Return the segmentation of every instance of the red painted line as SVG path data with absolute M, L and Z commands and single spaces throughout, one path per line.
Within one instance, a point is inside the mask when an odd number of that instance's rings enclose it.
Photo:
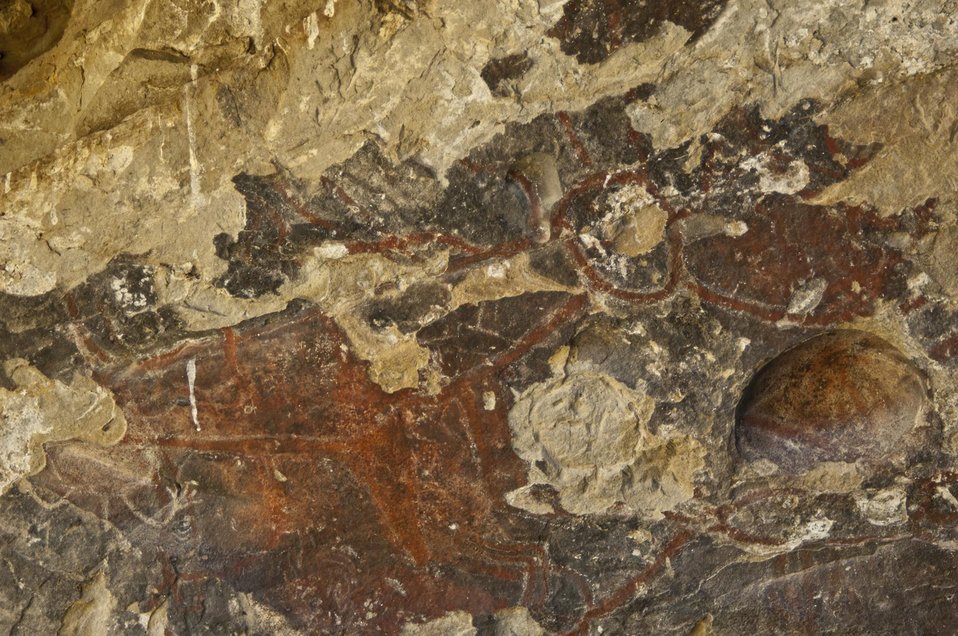
M 557 118 L 562 125 L 567 137 L 572 145 L 580 162 L 586 167 L 591 167 L 593 164 L 588 152 L 575 132 L 571 119 L 567 113 L 563 111 L 557 114 Z

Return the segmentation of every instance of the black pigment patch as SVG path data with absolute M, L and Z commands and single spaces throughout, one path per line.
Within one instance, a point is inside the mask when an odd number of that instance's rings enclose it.
M 484 66 L 481 72 L 481 76 L 495 96 L 504 97 L 516 94 L 515 82 L 531 69 L 534 63 L 529 57 L 527 53 L 523 52 L 491 60 Z
M 297 217 L 293 187 L 278 174 L 267 177 L 252 176 L 242 173 L 233 178 L 234 186 L 246 199 L 246 224 L 235 240 L 221 234 L 214 239 L 217 255 L 229 261 L 228 271 L 215 281 L 216 285 L 225 289 L 233 296 L 244 298 L 256 298 L 267 293 L 275 293 L 295 268 L 293 245 L 289 239 L 292 225 Z
M 442 310 L 452 297 L 447 286 L 432 282 L 425 282 L 412 285 L 404 292 L 394 297 L 376 299 L 369 304 L 365 311 L 366 320 L 375 328 L 382 329 L 394 324 L 404 333 L 412 333 L 425 324 L 434 313 Z
M 68 293 L 65 300 L 71 319 L 80 323 L 96 345 L 108 351 L 117 352 L 147 349 L 178 335 L 182 323 L 173 309 L 167 306 L 159 306 L 155 283 L 156 268 L 143 262 L 142 256 L 120 255 L 112 260 L 105 268 Z
M 691 42 L 705 33 L 718 16 L 725 4 L 725 0 L 572 0 L 564 5 L 564 15 L 549 32 L 550 36 L 559 40 L 564 53 L 575 56 L 580 63 L 597 63 L 603 61 L 619 48 L 629 43 L 644 41 L 654 36 L 666 21 L 676 24 L 691 32 Z

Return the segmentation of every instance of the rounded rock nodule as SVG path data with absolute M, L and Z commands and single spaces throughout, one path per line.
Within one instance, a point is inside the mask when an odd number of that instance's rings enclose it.
M 737 409 L 735 440 L 740 455 L 747 460 L 769 460 L 786 473 L 800 473 L 821 462 L 875 462 L 889 457 L 902 447 L 903 438 L 913 429 L 926 410 L 927 390 L 922 373 L 903 353 L 886 341 L 870 333 L 854 330 L 838 330 L 818 335 L 782 353 L 759 370 L 748 385 Z

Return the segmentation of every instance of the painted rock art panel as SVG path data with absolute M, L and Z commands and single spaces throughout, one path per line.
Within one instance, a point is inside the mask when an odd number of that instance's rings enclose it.
M 16 2 L 0 10 L 0 632 L 34 634 L 537 634 L 948 633 L 954 623 L 958 486 L 957 86 L 958 8 L 941 2 L 857 6 L 841 2 L 716 2 L 379 0 L 269 3 Z

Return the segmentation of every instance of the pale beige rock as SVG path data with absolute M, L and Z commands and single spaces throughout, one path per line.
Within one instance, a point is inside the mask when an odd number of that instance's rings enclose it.
M 694 213 L 678 222 L 678 226 L 686 242 L 689 243 L 709 237 L 723 234 L 727 236 L 736 237 L 744 235 L 748 230 L 747 224 L 741 221 L 730 221 L 721 216 L 701 213 Z
M 698 621 L 688 635 L 689 636 L 711 636 L 715 633 L 713 627 L 713 618 L 711 614 L 707 614 Z
M 900 486 L 893 486 L 888 488 L 857 493 L 855 497 L 855 502 L 859 512 L 870 524 L 882 527 L 903 524 L 908 521 L 908 517 L 906 505 L 907 497 L 905 489 Z
M 359 358 L 370 362 L 369 377 L 387 392 L 418 387 L 420 382 L 420 370 L 425 370 L 429 362 L 429 351 L 418 344 L 414 334 L 403 334 L 395 326 L 382 330 L 375 329 L 360 314 L 358 307 L 378 289 L 387 288 L 404 289 L 407 284 L 418 277 L 439 274 L 446 266 L 448 254 L 440 251 L 434 257 L 423 262 L 401 265 L 381 255 L 357 255 L 330 260 L 322 259 L 309 260 L 298 278 L 280 290 L 280 296 L 288 298 L 305 298 L 315 302 L 334 318 L 347 335 L 352 349 Z
M 842 201 L 873 206 L 887 216 L 924 203 L 929 198 L 958 191 L 958 70 L 950 68 L 903 82 L 874 85 L 856 95 L 821 118 L 829 127 L 831 134 L 851 142 L 864 144 L 878 142 L 883 146 L 876 157 L 853 173 L 849 178 L 828 188 L 815 199 L 818 203 L 828 204 Z
M 534 514 L 552 514 L 556 512 L 552 505 L 538 498 L 534 490 L 538 484 L 532 483 L 507 492 L 504 498 L 507 504 L 515 508 L 521 509 Z
M 74 439 L 104 446 L 114 445 L 126 432 L 126 421 L 109 391 L 77 372 L 69 385 L 48 378 L 24 360 L 14 359 L 4 362 L 4 370 L 17 386 L 16 390 L 0 389 L 0 493 L 4 492 L 19 479 L 37 473 L 45 467 L 46 459 L 42 446 L 45 442 L 65 441 Z
M 64 616 L 57 636 L 100 636 L 114 632 L 114 620 L 113 615 L 116 608 L 117 600 L 106 585 L 106 578 L 103 572 L 99 571 L 90 581 L 83 585 L 80 598 L 71 605 Z
M 935 238 L 928 263 L 930 273 L 945 292 L 954 302 L 958 302 L 958 225 L 949 225 L 941 228 Z
M 657 80 L 655 93 L 649 101 L 633 104 L 630 112 L 634 127 L 651 135 L 656 147 L 675 147 L 687 140 L 692 140 L 691 157 L 698 157 L 699 136 L 709 131 L 732 107 L 759 102 L 766 117 L 779 117 L 804 98 L 822 99 L 856 86 L 859 80 L 891 81 L 940 68 L 958 48 L 958 23 L 947 18 L 958 10 L 954 0 L 943 3 L 933 0 L 910 2 L 893 0 L 878 3 L 840 0 L 731 0 L 711 28 L 693 45 L 671 56 Z
M 686 436 L 661 437 L 652 434 L 646 426 L 654 408 L 654 400 L 605 375 L 591 372 L 578 372 L 566 377 L 559 377 L 534 385 L 519 396 L 509 415 L 515 452 L 530 464 L 528 476 L 530 484 L 549 484 L 558 491 L 562 507 L 573 514 L 618 512 L 655 518 L 692 497 L 695 474 L 704 467 L 704 450 L 698 442 Z M 521 497 L 512 497 L 512 505 L 521 505 L 525 500 Z M 541 512 L 538 506 L 530 511 Z
M 474 636 L 478 631 L 473 625 L 473 616 L 463 611 L 455 611 L 433 620 L 422 623 L 408 623 L 404 625 L 400 633 L 404 636 Z M 544 636 L 547 632 L 530 616 L 528 608 L 523 607 L 514 607 L 498 611 L 494 614 L 495 620 L 492 633 L 496 636 Z
M 244 617 L 248 634 L 269 634 L 273 636 L 298 636 L 305 633 L 293 627 L 284 615 L 254 599 L 252 595 L 247 593 L 240 593 L 231 604 L 231 610 L 235 615 Z
M 527 607 L 516 607 L 498 611 L 495 615 L 496 621 L 493 632 L 494 636 L 544 636 L 546 632 L 531 616 Z
M 404 625 L 400 633 L 403 636 L 473 636 L 478 632 L 472 624 L 472 615 L 463 611 L 450 612 L 443 616 L 424 623 L 408 623 Z
M 749 157 L 741 163 L 741 168 L 747 170 L 754 170 L 759 178 L 759 188 L 762 192 L 769 193 L 796 194 L 808 185 L 810 176 L 808 166 L 801 160 L 794 160 L 786 166 L 784 170 L 778 172 L 772 169 L 773 161 L 770 151 L 766 151 L 753 157 Z M 776 150 L 780 151 L 784 143 L 777 144 Z
M 168 623 L 168 600 L 165 599 L 154 611 L 149 614 L 147 621 L 147 636 L 165 636 Z
M 630 184 L 611 192 L 607 198 L 610 211 L 597 223 L 596 233 L 603 238 L 612 242 L 613 251 L 623 256 L 636 257 L 647 253 L 656 247 L 664 239 L 668 213 L 659 207 L 650 193 L 643 186 Z
M 119 11 L 108 11 L 92 0 L 78 0 L 61 42 L 0 86 L 0 135 L 6 140 L 0 163 L 0 292 L 29 297 L 76 286 L 122 252 L 139 255 L 156 268 L 161 300 L 170 303 L 191 329 L 217 328 L 282 309 L 290 298 L 326 299 L 329 288 L 351 290 L 326 307 L 343 327 L 362 358 L 371 361 L 371 376 L 389 391 L 415 385 L 428 356 L 407 334 L 370 334 L 352 313 L 371 290 L 348 279 L 357 269 L 347 262 L 338 270 L 306 263 L 302 278 L 287 283 L 278 295 L 251 301 L 231 297 L 211 285 L 227 266 L 215 253 L 213 237 L 222 232 L 235 236 L 245 225 L 244 201 L 230 180 L 239 172 L 270 173 L 276 160 L 309 187 L 330 166 L 349 157 L 372 136 L 392 159 L 416 157 L 442 175 L 449 165 L 502 130 L 507 122 L 528 121 L 543 112 L 584 107 L 602 96 L 624 92 L 639 82 L 653 79 L 662 60 L 681 48 L 689 34 L 670 24 L 649 41 L 624 47 L 587 73 L 545 33 L 560 15 L 563 2 L 526 0 L 464 4 L 450 0 L 431 1 L 411 20 L 390 13 L 379 31 L 368 29 L 378 10 L 371 1 L 334 5 L 320 15 L 312 5 L 263 3 L 253 0 L 237 3 L 173 3 L 165 9 L 151 0 L 132 0 Z M 494 283 L 495 272 L 469 276 L 451 306 L 557 286 L 517 262 L 511 274 Z M 494 97 L 478 73 L 490 58 L 526 50 L 535 63 L 520 83 L 519 101 Z M 341 251 L 316 254 L 319 261 L 345 258 Z M 416 191 L 422 202 L 439 193 Z
M 149 254 L 152 262 L 175 264 L 192 262 L 203 279 L 209 282 L 225 270 L 227 264 L 216 256 L 211 237 L 222 231 L 237 233 L 245 224 L 244 201 L 230 181 L 230 166 L 219 165 L 218 174 L 199 186 L 191 174 L 191 142 L 185 131 L 178 130 L 179 112 L 140 111 L 109 131 L 93 134 L 60 149 L 48 157 L 7 176 L 0 204 L 3 267 L 0 271 L 0 291 L 23 296 L 41 295 L 57 286 L 70 289 L 104 267 L 117 253 Z M 216 214 L 204 213 L 212 207 Z
M 823 492 L 838 492 L 843 493 L 855 491 L 860 487 L 865 476 L 856 464 L 843 462 L 822 462 L 803 474 L 797 481 L 804 488 L 810 491 Z M 790 479 L 791 483 L 795 482 Z
M 575 288 L 570 288 L 536 272 L 530 265 L 528 253 L 523 252 L 513 257 L 492 261 L 484 266 L 470 270 L 460 283 L 456 284 L 452 291 L 452 306 L 456 307 L 466 304 L 517 296 L 527 292 L 540 291 L 571 291 Z
M 310 82 L 288 84 L 275 118 L 267 125 L 267 142 L 275 146 L 282 139 L 286 149 L 277 153 L 283 163 L 302 175 L 316 175 L 330 163 L 349 157 L 373 132 L 393 158 L 418 157 L 442 176 L 451 163 L 502 130 L 507 121 L 528 121 L 545 110 L 582 108 L 601 96 L 624 91 L 643 78 L 652 79 L 657 65 L 682 45 L 689 35 L 682 29 L 668 24 L 652 41 L 622 48 L 592 72 L 583 74 L 576 60 L 562 53 L 556 40 L 543 36 L 554 21 L 554 3 L 548 3 L 548 12 L 536 0 L 484 1 L 464 4 L 455 0 L 436 0 L 414 21 L 400 23 L 385 33 L 372 34 L 364 27 L 366 18 L 347 6 L 337 10 L 332 28 L 354 32 L 360 40 L 355 48 L 350 38 L 324 37 L 322 24 L 316 48 L 298 47 L 289 49 L 290 77 L 297 78 L 309 72 Z M 494 97 L 480 76 L 481 67 L 491 58 L 525 50 L 537 64 L 519 81 L 520 101 Z M 329 138 L 316 143 L 316 132 Z M 338 61 L 332 66 L 318 62 L 330 59 Z M 313 80 L 322 88 L 317 95 Z
M 514 163 L 510 172 L 517 174 L 525 182 L 519 185 L 527 197 L 533 199 L 526 202 L 529 216 L 527 220 L 527 234 L 536 244 L 549 242 L 551 229 L 551 209 L 561 198 L 563 194 L 562 186 L 555 159 L 552 155 L 544 153 L 533 153 L 522 157 Z

